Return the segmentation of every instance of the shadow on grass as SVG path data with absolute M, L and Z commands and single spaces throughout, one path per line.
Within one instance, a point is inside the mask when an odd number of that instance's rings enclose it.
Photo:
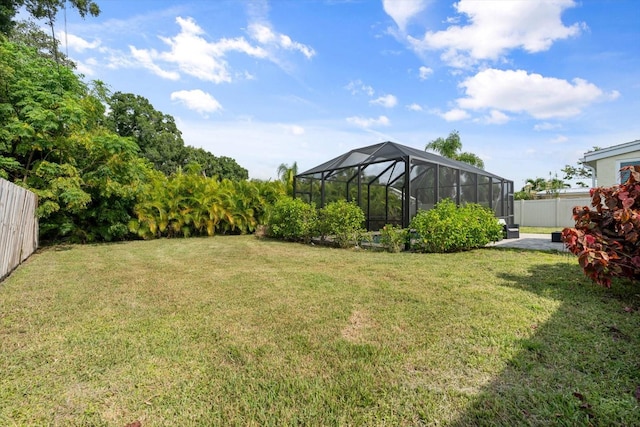
M 518 354 L 510 360 L 500 375 L 484 387 L 464 413 L 450 425 L 456 426 L 511 426 L 515 425 L 624 426 L 640 425 L 640 407 L 638 402 L 640 390 L 640 287 L 616 282 L 611 289 L 600 288 L 585 278 L 577 264 L 575 268 L 560 263 L 534 266 L 524 275 L 503 275 L 506 285 L 561 302 L 558 309 L 545 324 L 531 325 L 533 332 L 530 337 L 519 341 Z

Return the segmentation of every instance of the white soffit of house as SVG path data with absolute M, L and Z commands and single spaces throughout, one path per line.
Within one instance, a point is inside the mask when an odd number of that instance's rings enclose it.
M 613 146 L 590 152 L 585 153 L 582 162 L 588 164 L 595 161 L 606 158 L 622 155 L 633 152 L 640 151 L 640 140 L 633 141 Z

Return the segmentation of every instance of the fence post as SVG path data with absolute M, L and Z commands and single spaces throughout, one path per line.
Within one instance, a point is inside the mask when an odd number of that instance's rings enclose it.
M 525 207 L 524 200 L 522 199 L 518 202 L 520 202 L 520 214 L 518 220 L 518 224 L 521 224 L 521 226 L 524 222 L 524 205 Z

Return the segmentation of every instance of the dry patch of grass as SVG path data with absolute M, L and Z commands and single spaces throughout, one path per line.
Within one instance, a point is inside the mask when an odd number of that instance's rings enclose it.
M 341 336 L 348 341 L 356 343 L 365 341 L 367 332 L 375 332 L 375 323 L 368 313 L 363 310 L 354 310 L 349 318 L 346 326 L 342 330 Z
M 240 425 L 634 425 L 638 419 L 638 402 L 634 395 L 640 379 L 637 356 L 640 345 L 640 298 L 635 288 L 619 284 L 607 291 L 586 281 L 572 255 L 493 249 L 441 255 L 352 251 L 260 240 L 247 236 L 222 237 L 51 248 L 40 251 L 0 285 L 0 425 L 125 425 L 137 420 L 144 426 Z

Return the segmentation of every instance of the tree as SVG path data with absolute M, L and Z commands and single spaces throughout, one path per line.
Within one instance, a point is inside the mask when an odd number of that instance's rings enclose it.
M 9 37 L 10 41 L 35 48 L 41 56 L 58 62 L 59 64 L 72 69 L 76 69 L 76 64 L 63 53 L 59 49 L 57 43 L 53 40 L 51 35 L 42 30 L 38 25 L 31 21 L 21 21 L 16 24 Z M 55 46 L 57 50 L 54 54 L 51 48 Z
M 561 170 L 564 174 L 563 179 L 569 181 L 581 179 L 591 179 L 593 176 L 593 170 L 585 165 L 582 161 L 578 160 L 576 166 L 571 165 L 567 165 Z M 578 187 L 585 188 L 592 186 L 582 181 L 578 181 L 575 183 Z M 600 150 L 602 148 L 595 146 L 589 151 L 591 152 Z
M 587 179 L 591 179 L 593 176 L 593 169 L 586 167 L 582 161 L 578 161 L 577 166 L 567 165 L 561 170 L 564 174 L 563 180 Z M 590 187 L 590 185 L 582 181 L 575 182 L 577 186 L 584 188 Z M 594 151 L 599 149 L 598 147 L 594 147 Z
M 184 152 L 184 142 L 173 117 L 156 110 L 146 98 L 129 93 L 116 92 L 108 100 L 110 110 L 107 117 L 107 124 L 111 130 L 123 137 L 132 138 L 140 148 L 141 155 L 149 160 L 155 168 L 167 175 L 176 172 L 178 168 L 187 165 L 183 162 Z
M 285 185 L 287 192 L 290 196 L 293 196 L 293 184 L 295 176 L 298 174 L 298 169 L 297 162 L 292 162 L 294 163 L 290 166 L 287 164 L 283 163 L 279 165 L 277 171 L 278 177 Z
M 67 0 L 3 0 L 0 4 L 0 32 L 6 35 L 10 35 L 16 23 L 13 18 L 18 10 L 24 6 L 26 10 L 33 18 L 40 19 L 45 19 L 51 30 L 51 51 L 56 62 L 59 62 L 57 42 L 55 36 L 54 25 L 57 13 L 61 9 L 66 9 Z M 91 0 L 68 0 L 72 7 L 76 9 L 83 19 L 87 14 L 97 17 L 100 13 L 99 5 Z
M 536 192 L 545 190 L 547 186 L 547 180 L 543 178 L 539 177 L 538 177 L 534 179 L 527 179 L 526 182 L 525 188 L 529 188 L 529 191 Z
M 49 27 L 53 27 L 58 10 L 66 8 L 67 0 L 4 0 L 0 0 L 0 33 L 7 35 L 10 34 L 16 23 L 13 19 L 19 9 L 24 6 L 27 12 L 33 17 L 37 19 L 47 19 Z M 72 7 L 76 9 L 82 18 L 88 14 L 94 17 L 100 15 L 100 8 L 96 2 L 89 0 L 68 0 Z
M 519 200 L 531 200 L 536 198 L 538 192 L 544 190 L 546 186 L 546 180 L 543 178 L 537 177 L 539 178 L 532 179 L 530 178 L 525 181 L 526 183 L 519 192 L 514 193 L 514 199 Z
M 46 239 L 68 238 L 80 241 L 121 239 L 128 234 L 127 224 L 139 186 L 150 170 L 146 162 L 138 157 L 138 147 L 132 142 L 109 131 L 103 126 L 104 108 L 102 104 L 69 68 L 61 67 L 54 73 L 49 72 L 56 64 L 25 45 L 4 41 L 0 38 L 0 151 L 0 175 L 33 191 L 38 195 L 41 238 Z
M 168 177 L 158 171 L 154 171 L 152 178 L 145 186 L 145 190 L 140 192 L 135 208 L 136 218 L 128 222 L 131 231 L 146 239 L 164 236 L 169 237 L 185 237 L 203 235 L 211 236 L 218 233 L 246 233 L 254 231 L 257 225 L 264 219 L 265 205 L 268 201 L 264 196 L 264 187 L 261 183 L 246 181 L 233 181 L 226 179 L 220 181 L 214 177 L 206 177 L 196 171 L 186 172 L 180 171 Z
M 552 175 L 550 171 L 548 179 L 538 177 L 532 180 L 531 178 L 527 179 L 524 187 L 513 196 L 517 200 L 529 200 L 537 198 L 538 193 L 543 191 L 548 195 L 557 197 L 561 189 L 570 187 L 570 185 L 557 177 L 557 175 Z
M 563 180 L 558 178 L 557 174 L 552 176 L 549 172 L 550 177 L 547 181 L 545 191 L 549 194 L 557 195 L 559 191 L 564 188 L 569 188 L 572 186 Z
M 16 0 L 0 0 L 0 34 L 8 35 L 12 30 L 15 24 L 13 18 L 16 14 L 19 8 L 16 4 Z
M 185 146 L 182 155 L 180 162 L 185 165 L 194 164 L 199 165 L 201 174 L 210 177 L 216 177 L 220 180 L 227 179 L 234 181 L 244 180 L 248 179 L 248 171 L 237 163 L 234 159 L 224 156 L 218 157 L 207 151 L 202 148 L 197 148 L 190 146 Z
M 140 147 L 141 155 L 150 161 L 156 169 L 168 176 L 175 173 L 191 164 L 197 164 L 200 168 L 200 172 L 207 176 L 219 179 L 241 180 L 248 178 L 248 171 L 237 164 L 235 160 L 227 157 L 218 157 L 203 149 L 185 145 L 174 118 L 155 109 L 148 99 L 141 96 L 128 93 L 117 92 L 106 98 L 110 109 L 107 119 L 107 126 L 120 136 L 132 138 Z
M 482 169 L 484 168 L 484 163 L 482 159 L 473 153 L 467 152 L 461 152 L 462 147 L 459 132 L 455 130 L 453 130 L 446 139 L 440 137 L 428 143 L 425 147 L 425 151 L 430 150 L 435 152 L 445 157 L 455 160 L 467 163 Z

